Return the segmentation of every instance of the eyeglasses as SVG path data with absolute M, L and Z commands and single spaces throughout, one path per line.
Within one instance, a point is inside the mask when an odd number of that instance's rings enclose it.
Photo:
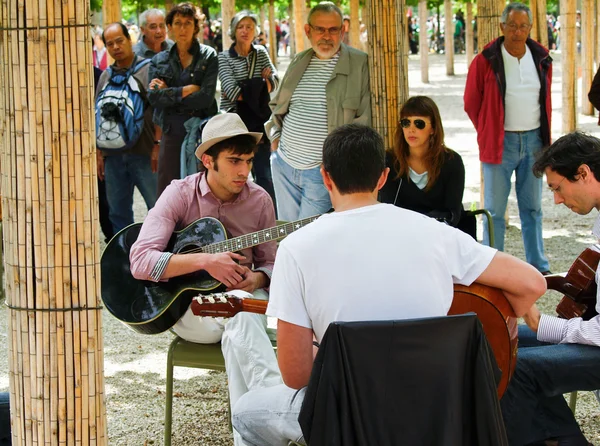
M 550 187 L 549 188 L 552 193 L 560 193 L 560 187 L 561 183 L 565 180 L 566 177 L 563 177 L 559 182 L 554 188 Z
M 525 24 L 517 25 L 516 23 L 512 22 L 511 23 L 505 24 L 503 25 L 510 30 L 510 31 L 515 32 L 518 30 L 524 33 L 529 31 L 530 27 L 531 29 L 531 24 Z
M 420 119 L 416 119 L 412 121 L 417 129 L 422 130 L 426 127 L 427 124 L 425 120 Z M 403 119 L 399 121 L 402 128 L 409 128 L 411 124 L 411 120 L 406 118 Z
M 309 23 L 309 27 L 313 29 L 317 34 L 323 35 L 327 33 L 332 36 L 338 35 L 340 32 L 342 28 L 340 27 L 334 27 L 326 28 L 318 26 L 314 26 L 310 24 Z

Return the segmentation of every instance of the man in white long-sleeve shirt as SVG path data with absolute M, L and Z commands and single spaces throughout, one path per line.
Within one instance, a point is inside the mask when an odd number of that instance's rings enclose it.
M 544 440 L 557 440 L 559 446 L 591 445 L 581 431 L 563 396 L 567 392 L 578 390 L 592 390 L 600 388 L 600 315 L 587 320 L 573 318 L 568 320 L 541 314 L 535 306 L 523 317 L 527 325 L 519 328 L 519 351 L 515 373 L 501 404 L 510 445 L 546 444 Z M 577 132 L 563 136 L 542 152 L 532 169 L 537 176 L 545 175 L 556 204 L 563 204 L 576 213 L 586 215 L 594 208 L 600 211 L 600 139 Z M 591 231 L 600 242 L 600 215 Z M 596 311 L 600 313 L 600 301 L 597 294 Z M 596 283 L 600 274 L 597 270 Z

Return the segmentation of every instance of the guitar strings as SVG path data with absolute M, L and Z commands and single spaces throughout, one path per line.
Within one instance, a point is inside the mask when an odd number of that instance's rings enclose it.
M 181 254 L 204 253 L 233 252 L 241 249 L 245 249 L 269 241 L 275 241 L 286 236 L 290 233 L 298 229 L 315 220 L 319 216 L 314 216 L 297 221 L 287 223 L 263 230 L 219 242 L 201 247 L 184 251 L 180 251 Z M 271 233 L 271 238 L 267 239 L 265 237 L 267 233 Z M 244 247 L 239 241 L 245 239 Z M 282 236 L 277 234 L 282 231 Z M 260 240 L 261 234 L 264 239 Z M 220 250 L 224 248 L 230 248 L 225 250 Z M 294 225 L 299 225 L 295 229 Z

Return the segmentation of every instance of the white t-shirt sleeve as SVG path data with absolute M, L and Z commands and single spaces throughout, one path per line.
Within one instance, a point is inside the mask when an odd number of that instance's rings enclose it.
M 275 317 L 286 322 L 307 328 L 312 329 L 312 323 L 307 311 L 304 296 L 305 292 L 304 283 L 302 272 L 293 256 L 287 248 L 284 241 L 280 245 L 278 249 L 272 276 L 269 294 L 270 295 L 267 311 L 268 316 Z
M 444 230 L 456 232 L 452 235 L 443 238 L 447 245 L 445 250 L 447 266 L 453 278 L 453 283 L 469 286 L 477 279 L 490 264 L 497 251 L 497 250 L 481 244 L 476 241 L 469 235 L 455 228 L 447 226 Z

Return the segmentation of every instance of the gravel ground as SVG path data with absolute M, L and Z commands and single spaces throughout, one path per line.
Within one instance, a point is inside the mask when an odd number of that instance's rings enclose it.
M 127 329 L 104 311 L 104 328 L 106 399 L 110 445 L 163 445 L 165 365 L 168 346 L 172 338 L 170 333 L 151 336 L 140 335 Z M 175 368 L 175 395 L 173 409 L 173 445 L 199 445 L 229 446 L 233 444 L 228 422 L 226 377 L 224 373 L 182 368 Z M 466 167 L 465 203 L 479 202 L 479 165 L 475 133 L 462 107 L 462 96 L 466 75 L 465 56 L 456 56 L 456 76 L 445 76 L 445 62 L 442 56 L 430 56 L 430 84 L 421 84 L 418 57 L 411 56 L 409 78 L 412 94 L 423 94 L 433 97 L 441 111 L 448 145 L 461 153 Z M 546 191 L 543 198 L 545 243 L 552 271 L 565 271 L 584 248 L 594 241 L 589 234 L 597 211 L 583 217 L 575 215 L 563 206 L 554 206 L 550 192 Z M 600 406 L 590 392 L 580 392 L 578 401 L 576 417 L 590 440 L 600 446 Z M 516 199 L 513 192 L 509 201 L 510 225 L 507 229 L 505 247 L 506 251 L 524 259 Z M 5 306 L 0 306 L 0 375 L 0 391 L 8 390 L 7 313 Z M 560 54 L 555 54 L 553 96 L 553 138 L 560 137 Z M 538 302 L 543 312 L 552 313 L 560 297 L 556 292 L 549 292 Z M 596 118 L 579 116 L 581 129 L 600 137 L 600 128 L 596 126 Z M 141 222 L 145 213 L 143 199 L 136 195 L 136 220 Z

